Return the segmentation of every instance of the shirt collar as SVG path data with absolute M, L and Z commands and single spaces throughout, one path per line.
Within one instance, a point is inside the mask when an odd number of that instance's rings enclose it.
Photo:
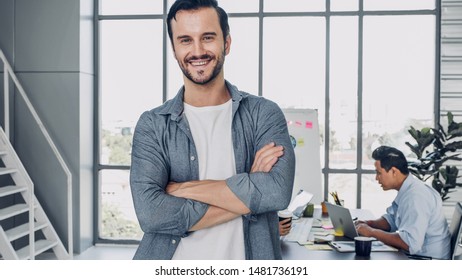
M 170 118 L 174 121 L 178 121 L 180 120 L 184 110 L 183 99 L 184 101 L 184 85 L 179 90 L 174 98 L 170 102 L 166 102 L 163 107 L 158 113 L 161 115 L 170 115 Z M 225 80 L 225 83 L 230 93 L 231 97 L 233 101 L 233 116 L 237 109 L 241 100 L 246 97 L 246 94 L 238 90 L 238 88 Z

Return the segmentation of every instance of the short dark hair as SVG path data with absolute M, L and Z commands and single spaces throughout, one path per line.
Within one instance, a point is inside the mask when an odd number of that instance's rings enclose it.
M 401 173 L 405 175 L 409 174 L 408 163 L 403 153 L 399 150 L 393 147 L 385 146 L 381 146 L 373 151 L 372 156 L 374 160 L 380 161 L 381 167 L 385 169 L 388 172 L 392 167 L 396 167 Z
M 171 24 L 172 19 L 176 19 L 176 15 L 179 11 L 184 10 L 197 10 L 197 9 L 210 7 L 215 9 L 218 15 L 221 29 L 222 29 L 224 39 L 226 40 L 230 30 L 228 20 L 228 16 L 226 12 L 222 8 L 218 6 L 218 2 L 215 0 L 176 0 L 172 6 L 171 6 L 166 19 L 167 27 L 168 34 L 172 45 L 173 43 Z

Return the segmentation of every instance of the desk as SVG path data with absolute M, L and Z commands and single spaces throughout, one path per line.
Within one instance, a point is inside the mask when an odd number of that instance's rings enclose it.
M 363 260 L 367 259 L 374 260 L 407 260 L 408 258 L 402 251 L 393 252 L 371 252 L 370 257 L 362 257 L 358 256 L 353 252 L 343 253 L 339 252 L 334 249 L 330 250 L 309 250 L 295 242 L 291 242 L 281 241 L 282 260 L 304 260 L 302 259 L 311 260 Z M 362 209 L 350 209 L 352 216 L 358 217 L 360 219 L 372 219 L 373 217 L 370 211 Z M 315 209 L 314 215 L 317 219 L 321 217 L 321 209 Z

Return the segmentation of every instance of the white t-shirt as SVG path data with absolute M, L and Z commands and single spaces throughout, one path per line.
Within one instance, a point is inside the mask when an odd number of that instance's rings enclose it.
M 223 180 L 236 174 L 235 162 L 231 131 L 232 115 L 232 99 L 227 102 L 218 106 L 196 107 L 184 103 L 184 112 L 188 121 L 194 141 L 198 155 L 197 156 L 199 163 L 199 179 Z M 245 259 L 245 255 L 244 240 L 242 218 L 240 217 L 228 222 L 209 228 L 196 231 L 181 240 L 172 259 Z

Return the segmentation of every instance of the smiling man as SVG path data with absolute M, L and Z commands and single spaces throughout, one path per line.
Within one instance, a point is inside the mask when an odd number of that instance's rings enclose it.
M 376 220 L 358 221 L 356 226 L 359 235 L 374 237 L 387 244 L 406 251 L 413 255 L 417 255 L 440 259 L 448 259 L 450 254 L 450 235 L 447 223 L 442 210 L 442 201 L 438 193 L 431 187 L 409 174 L 408 163 L 402 152 L 392 147 L 382 146 L 373 151 L 372 157 L 375 161 L 376 179 L 384 191 L 395 189 L 398 193 L 391 206 L 387 209 L 386 214 Z
M 175 58 L 183 74 L 184 85 L 173 99 L 159 107 L 142 114 L 135 129 L 132 152 L 131 187 L 136 213 L 144 234 L 134 258 L 139 259 L 281 259 L 277 211 L 286 208 L 291 198 L 295 167 L 295 158 L 283 113 L 275 103 L 239 90 L 224 78 L 224 64 L 226 55 L 230 52 L 231 40 L 226 12 L 220 8 L 215 0 L 177 0 L 170 9 L 167 19 L 167 27 Z

